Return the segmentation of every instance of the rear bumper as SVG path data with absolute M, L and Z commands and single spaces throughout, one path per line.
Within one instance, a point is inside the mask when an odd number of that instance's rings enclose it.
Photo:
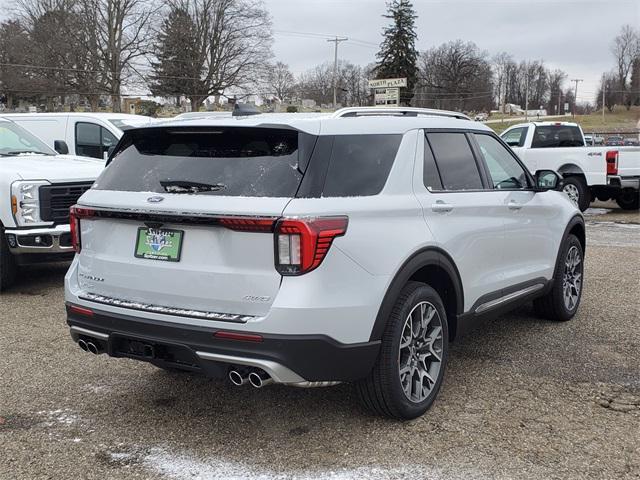
M 636 176 L 632 176 L 624 177 L 626 176 L 609 175 L 607 178 L 607 185 L 618 188 L 629 188 L 633 189 L 638 190 L 640 189 L 640 177 Z
M 213 335 L 221 329 L 200 326 L 171 323 L 92 309 L 93 314 L 79 313 L 70 309 L 67 303 L 67 319 L 74 341 L 87 337 L 99 341 L 107 354 L 114 357 L 126 357 L 150 362 L 162 366 L 178 366 L 216 377 L 224 377 L 231 365 L 259 367 L 269 373 L 276 382 L 293 384 L 302 382 L 353 381 L 365 377 L 373 367 L 380 347 L 379 342 L 371 342 L 355 344 L 342 344 L 324 335 L 277 335 L 260 333 L 261 342 L 252 342 L 217 338 Z M 121 349 L 121 344 L 132 340 L 154 346 L 153 352 L 169 352 L 147 356 L 132 354 Z

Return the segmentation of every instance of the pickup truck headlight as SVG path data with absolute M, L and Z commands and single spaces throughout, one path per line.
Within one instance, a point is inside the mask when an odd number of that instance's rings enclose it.
M 12 183 L 11 188 L 11 205 L 13 216 L 18 227 L 46 225 L 52 222 L 43 222 L 40 216 L 40 207 L 39 188 L 43 185 L 50 185 L 50 182 L 42 180 L 36 180 L 34 181 L 17 181 Z

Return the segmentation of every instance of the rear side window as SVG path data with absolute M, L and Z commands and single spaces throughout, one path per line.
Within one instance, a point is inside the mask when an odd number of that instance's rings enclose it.
M 532 143 L 532 148 L 548 148 L 584 146 L 583 136 L 578 126 L 554 125 L 547 126 L 536 126 Z
M 381 191 L 385 184 L 397 153 L 402 136 L 390 134 L 380 135 L 339 135 L 334 137 L 333 146 L 322 196 L 327 197 L 340 197 L 376 195 Z
M 85 122 L 78 122 L 76 125 L 76 155 L 98 158 L 103 158 L 105 153 L 113 146 L 117 144 L 118 139 L 105 128 L 93 123 Z
M 521 127 L 519 128 L 515 128 L 504 133 L 501 137 L 509 146 L 514 147 L 523 147 L 525 143 L 526 136 L 528 128 L 526 127 Z
M 427 138 L 433 152 L 444 190 L 477 190 L 484 189 L 477 164 L 466 136 L 462 133 L 428 133 Z
M 206 195 L 264 197 L 294 197 L 297 190 L 307 161 L 303 157 L 309 153 L 309 140 L 316 140 L 312 136 L 285 129 L 224 127 L 220 128 L 167 128 L 130 129 L 126 134 L 121 147 L 96 183 L 94 188 L 105 190 L 136 191 L 166 193 L 190 193 Z

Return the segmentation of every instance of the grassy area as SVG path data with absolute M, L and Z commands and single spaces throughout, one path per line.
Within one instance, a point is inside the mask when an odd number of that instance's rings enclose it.
M 574 119 L 569 117 L 558 119 L 564 121 L 574 121 L 580 124 L 582 128 L 586 133 L 593 132 L 605 132 L 609 133 L 623 131 L 632 131 L 638 129 L 638 122 L 640 119 L 640 107 L 633 107 L 629 110 L 623 107 L 616 107 L 613 112 L 605 112 L 604 119 L 601 112 L 593 113 L 589 115 L 579 115 Z M 515 124 L 524 122 L 522 120 L 516 121 L 508 121 L 506 116 L 504 122 L 487 124 L 498 133 Z M 490 119 L 500 118 L 502 117 L 492 115 Z M 536 119 L 532 118 L 532 121 Z

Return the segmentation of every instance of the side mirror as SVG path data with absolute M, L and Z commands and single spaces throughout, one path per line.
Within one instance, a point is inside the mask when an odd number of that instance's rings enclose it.
M 69 152 L 68 146 L 65 141 L 61 140 L 55 140 L 54 143 L 54 150 L 60 154 L 68 154 Z
M 541 192 L 551 190 L 561 190 L 563 185 L 562 179 L 555 171 L 551 170 L 537 170 L 534 176 L 536 184 L 536 190 Z

